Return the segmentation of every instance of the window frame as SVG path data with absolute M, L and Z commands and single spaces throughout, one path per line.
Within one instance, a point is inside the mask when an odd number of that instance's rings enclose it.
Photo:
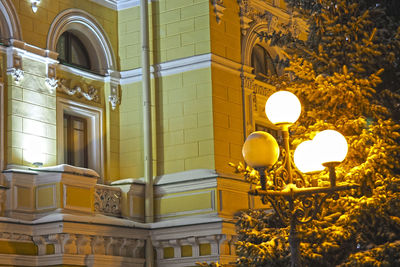
M 278 70 L 273 58 L 272 58 L 271 54 L 266 47 L 265 47 L 259 43 L 257 43 L 252 47 L 251 52 L 251 58 L 250 63 L 255 75 L 256 75 L 256 79 L 260 80 L 260 78 L 262 78 L 267 79 L 269 75 L 278 75 Z M 255 50 L 256 48 L 262 49 L 263 54 L 264 66 L 266 73 L 260 72 L 256 72 L 256 65 L 255 67 L 256 62 L 254 62 L 255 54 L 254 56 Z M 269 64 L 271 64 L 273 68 L 272 70 L 269 66 Z M 270 74 L 269 73 L 270 71 L 274 73 Z M 269 60 L 270 62 L 267 61 Z
M 68 158 L 63 160 L 68 164 L 71 165 L 73 160 L 75 163 L 74 152 L 73 147 L 75 147 L 75 144 L 73 136 L 74 126 L 74 121 L 79 121 L 83 123 L 83 132 L 84 134 L 83 139 L 84 147 L 82 148 L 83 154 L 83 165 L 85 166 L 77 166 L 80 167 L 88 168 L 88 136 L 87 123 L 86 118 L 68 113 L 64 112 L 63 117 L 64 121 L 66 118 L 68 122 L 67 127 L 67 144 L 66 149 L 67 147 L 67 151 L 66 153 Z M 65 143 L 65 135 L 64 133 L 63 137 L 64 145 Z M 64 156 L 65 154 L 65 147 L 64 149 Z
M 64 37 L 64 51 L 66 58 L 66 59 L 57 58 L 60 62 L 61 64 L 69 66 L 78 68 L 89 71 L 92 71 L 92 66 L 90 56 L 87 49 L 80 38 L 76 35 L 70 31 L 66 31 L 62 33 L 58 39 L 56 45 L 56 49 L 61 38 Z M 88 62 L 88 66 L 86 66 L 78 64 L 72 62 L 72 41 L 74 41 L 77 43 L 79 47 L 85 55 Z M 57 49 L 56 52 L 58 53 Z
M 104 157 L 105 150 L 104 131 L 103 112 L 102 108 L 91 106 L 68 99 L 57 97 L 57 108 L 56 106 L 57 118 L 57 160 L 58 164 L 64 164 L 64 113 L 84 118 L 87 122 L 88 165 L 88 168 L 96 171 L 100 176 L 100 182 L 103 181 L 105 173 L 105 164 Z

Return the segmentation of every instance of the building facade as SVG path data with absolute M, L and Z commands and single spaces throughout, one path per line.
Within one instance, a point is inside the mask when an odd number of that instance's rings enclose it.
M 141 2 L 134 0 L 2 0 L 0 4 L 0 200 L 0 265 L 13 266 L 178 266 L 194 266 L 196 262 L 218 261 L 224 263 L 235 262 L 235 212 L 252 207 L 260 207 L 259 200 L 247 196 L 249 186 L 227 163 L 242 161 L 241 148 L 246 136 L 254 130 L 263 129 L 275 131 L 264 115 L 264 103 L 275 88 L 268 84 L 268 75 L 282 73 L 278 60 L 284 59 L 284 52 L 259 39 L 259 33 L 285 29 L 301 39 L 306 25 L 287 11 L 283 0 L 149 0 L 147 16 L 141 15 Z M 148 50 L 143 44 L 143 31 L 149 31 Z M 150 68 L 144 68 L 143 53 L 150 58 Z M 148 73 L 150 78 L 147 88 L 142 82 Z M 145 176 L 150 174 L 154 179 L 150 184 Z M 143 93 L 147 90 L 151 99 L 145 99 Z M 150 143 L 151 153 L 144 148 Z M 146 16 L 150 26 L 144 27 Z

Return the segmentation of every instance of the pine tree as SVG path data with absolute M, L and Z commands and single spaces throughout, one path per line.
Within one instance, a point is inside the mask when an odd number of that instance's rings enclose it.
M 303 112 L 298 122 L 290 128 L 293 149 L 302 141 L 312 139 L 317 132 L 327 129 L 334 129 L 344 134 L 349 144 L 349 151 L 345 160 L 337 169 L 338 181 L 360 184 L 360 190 L 342 193 L 339 199 L 328 201 L 318 219 L 299 228 L 301 241 L 301 253 L 304 266 L 400 266 L 400 135 L 399 131 L 400 87 L 400 15 L 392 8 L 399 4 L 395 1 L 347 0 L 288 0 L 289 5 L 300 16 L 308 18 L 310 27 L 309 37 L 306 42 L 260 33 L 267 41 L 271 38 L 291 41 L 283 45 L 291 48 L 290 65 L 285 71 L 290 74 L 291 80 L 284 77 L 271 79 L 279 90 L 288 90 L 297 95 L 302 103 Z M 288 242 L 288 228 L 283 225 L 271 209 L 251 210 L 242 214 L 238 221 L 238 240 L 237 249 L 239 266 L 287 266 L 291 263 Z M 257 172 L 240 164 L 234 167 L 250 181 L 257 180 Z M 328 172 L 318 174 L 318 186 L 329 185 Z

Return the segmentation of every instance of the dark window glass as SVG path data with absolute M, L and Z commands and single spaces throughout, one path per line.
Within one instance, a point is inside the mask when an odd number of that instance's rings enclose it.
M 268 76 L 273 75 L 277 75 L 277 71 L 274 62 L 272 58 L 265 48 L 259 45 L 255 45 L 252 51 L 251 60 L 252 67 L 254 68 L 254 74 L 256 75 L 256 79 L 260 79 L 262 80 L 267 79 Z
M 268 133 L 272 135 L 277 141 L 279 145 L 283 145 L 283 136 L 281 131 L 279 130 L 275 130 L 263 125 L 257 124 L 255 124 L 255 131 L 263 131 Z
M 88 166 L 87 136 L 87 121 L 83 118 L 67 114 L 64 114 L 64 159 L 65 163 L 69 164 L 74 166 L 87 168 Z
M 64 64 L 71 65 L 86 69 L 90 69 L 91 67 L 89 57 L 87 51 L 85 47 L 78 37 L 73 34 L 69 32 L 64 32 L 60 37 L 58 41 L 56 49 L 59 54 L 58 58 L 60 62 Z

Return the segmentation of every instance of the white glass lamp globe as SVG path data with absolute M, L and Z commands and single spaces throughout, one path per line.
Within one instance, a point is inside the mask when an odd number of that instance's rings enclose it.
M 265 111 L 268 118 L 273 124 L 292 124 L 297 121 L 300 115 L 301 111 L 301 105 L 299 100 L 296 95 L 290 92 L 286 91 L 278 91 L 270 96 L 267 101 L 265 107 Z
M 317 148 L 319 157 L 322 164 L 331 163 L 338 163 L 342 162 L 345 158 L 347 154 L 348 150 L 348 145 L 346 140 L 344 136 L 338 132 L 334 130 L 324 130 L 316 135 L 313 140 L 314 144 Z
M 301 172 L 305 173 L 309 173 L 318 171 L 322 171 L 325 167 L 321 164 L 321 161 L 320 161 L 316 150 L 314 144 L 311 140 L 307 140 L 309 141 L 305 141 L 298 145 L 294 153 L 294 162 L 296 166 Z
M 274 137 L 270 134 L 262 131 L 257 131 L 250 134 L 247 138 L 242 148 L 242 152 L 244 159 L 248 165 L 254 168 L 261 168 L 270 167 L 275 164 L 279 156 L 279 147 L 277 142 Z

